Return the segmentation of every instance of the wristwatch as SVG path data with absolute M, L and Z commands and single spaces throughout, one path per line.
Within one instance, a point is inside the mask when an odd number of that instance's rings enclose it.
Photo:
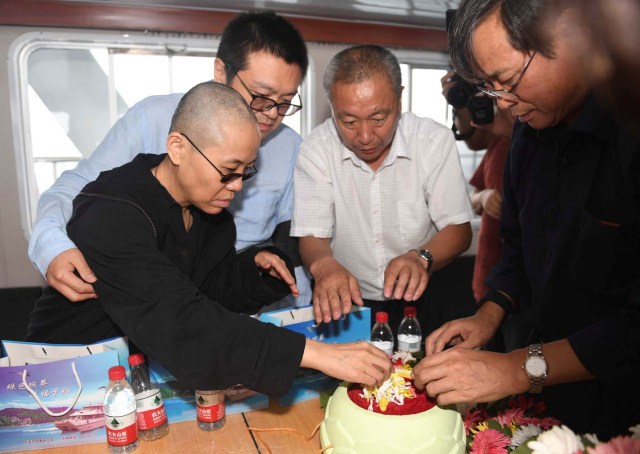
M 420 248 L 416 248 L 411 250 L 415 251 L 422 259 L 423 259 L 427 262 L 427 266 L 426 269 L 429 273 L 431 269 L 433 264 L 433 258 L 432 254 L 428 250 Z
M 538 343 L 529 346 L 527 357 L 522 367 L 529 378 L 530 382 L 530 386 L 529 393 L 541 393 L 543 386 L 548 374 L 548 365 L 542 352 L 542 344 Z

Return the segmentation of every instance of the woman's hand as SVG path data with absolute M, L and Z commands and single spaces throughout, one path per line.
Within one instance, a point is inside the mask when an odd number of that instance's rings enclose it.
M 361 341 L 353 343 L 339 344 L 329 344 L 307 339 L 305 349 L 300 367 L 313 368 L 335 378 L 355 383 L 360 383 L 370 386 L 379 386 L 389 377 L 393 369 L 390 359 L 383 351 L 366 342 Z
M 299 291 L 295 279 L 289 271 L 284 260 L 274 253 L 267 251 L 261 251 L 255 256 L 254 260 L 257 267 L 261 269 L 263 273 L 267 273 L 271 276 L 283 280 L 290 288 L 291 292 L 295 297 L 299 297 Z

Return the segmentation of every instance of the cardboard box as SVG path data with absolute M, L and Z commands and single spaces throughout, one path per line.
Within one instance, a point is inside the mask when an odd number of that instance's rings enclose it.
M 371 328 L 371 312 L 369 308 L 357 306 L 353 306 L 351 312 L 339 320 L 335 320 L 329 323 L 316 324 L 313 311 L 313 305 L 295 309 L 287 309 L 263 313 L 259 316 L 261 321 L 271 323 L 277 326 L 286 328 L 304 335 L 308 338 L 329 343 L 348 343 L 362 340 L 369 341 Z
M 279 327 L 283 327 L 302 334 L 311 339 L 329 343 L 345 343 L 370 340 L 370 324 L 371 314 L 369 308 L 357 306 L 352 307 L 352 312 L 341 319 L 316 325 L 312 305 L 300 308 L 280 310 L 260 314 L 260 321 L 271 323 Z M 278 403 L 285 406 L 319 397 L 322 392 L 333 390 L 339 385 L 339 381 L 320 372 L 302 368 L 299 376 L 294 382 L 290 390 L 283 396 L 277 399 Z
M 151 379 L 158 384 L 162 395 L 169 423 L 173 423 L 187 421 L 196 421 L 195 391 L 180 384 L 167 370 L 154 360 L 150 360 L 149 363 Z M 238 401 L 231 401 L 227 399 L 225 402 L 225 413 L 228 415 L 244 412 L 268 408 L 269 404 L 269 397 L 263 394 L 257 394 L 246 399 Z

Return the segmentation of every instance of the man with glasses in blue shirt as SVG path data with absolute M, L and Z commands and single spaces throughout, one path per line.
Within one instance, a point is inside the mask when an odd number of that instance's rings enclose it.
M 640 421 L 640 194 L 640 144 L 594 94 L 594 81 L 583 69 L 583 57 L 589 48 L 571 34 L 573 10 L 561 7 L 547 23 L 544 15 L 554 3 L 547 0 L 462 0 L 449 35 L 451 59 L 455 70 L 467 80 L 482 80 L 481 90 L 497 99 L 498 107 L 509 110 L 517 120 L 504 176 L 501 226 L 502 258 L 487 280 L 488 290 L 474 316 L 447 323 L 426 338 L 427 358 L 413 369 L 417 387 L 423 387 L 442 404 L 454 402 L 487 402 L 521 392 L 539 393 L 549 413 L 579 433 L 595 433 L 603 439 L 625 432 Z M 486 344 L 509 314 L 518 309 L 526 326 L 529 346 L 502 354 L 475 350 Z M 458 348 L 444 349 L 449 344 L 457 344 Z
M 308 59 L 305 43 L 297 30 L 287 21 L 271 12 L 242 13 L 230 22 L 223 33 L 214 66 L 214 79 L 235 88 L 250 105 L 256 116 L 262 140 L 254 168 L 261 170 L 229 204 L 237 229 L 236 250 L 242 250 L 252 245 L 275 243 L 293 257 L 300 296 L 294 301 L 287 299 L 286 304 L 307 305 L 311 298 L 310 282 L 297 258 L 297 243 L 289 239 L 289 229 L 293 202 L 292 191 L 293 169 L 301 138 L 297 133 L 282 123 L 283 117 L 294 114 L 302 108 L 298 88 L 307 71 Z M 48 283 L 71 301 L 80 301 L 96 297 L 92 284 L 96 278 L 80 252 L 67 236 L 66 224 L 70 217 L 72 200 L 86 184 L 96 179 L 99 173 L 130 161 L 139 153 L 163 153 L 171 119 L 182 94 L 150 97 L 136 104 L 114 126 L 91 156 L 79 162 L 76 168 L 63 174 L 53 186 L 41 196 L 29 247 L 29 256 L 37 268 L 46 278 Z M 234 169 L 219 169 L 232 174 Z

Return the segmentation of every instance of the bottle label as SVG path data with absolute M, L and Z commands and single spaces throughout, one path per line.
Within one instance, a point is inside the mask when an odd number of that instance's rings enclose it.
M 225 407 L 224 400 L 225 396 L 223 391 L 212 393 L 207 393 L 207 394 L 196 392 L 195 396 L 196 400 L 197 414 L 197 419 L 202 422 L 213 423 L 222 420 L 225 416 Z
M 134 442 L 138 439 L 138 427 L 136 419 L 136 412 L 134 411 L 126 415 L 109 415 L 105 413 L 107 441 L 109 445 L 116 446 L 123 446 L 128 445 Z
M 140 430 L 146 430 L 153 429 L 167 422 L 167 417 L 160 391 L 157 389 L 152 389 L 136 395 L 137 417 L 138 426 Z
M 390 357 L 393 355 L 393 342 L 389 341 L 372 341 L 371 344 L 382 350 Z
M 398 350 L 412 353 L 421 351 L 421 336 L 414 335 L 410 335 L 398 334 Z

